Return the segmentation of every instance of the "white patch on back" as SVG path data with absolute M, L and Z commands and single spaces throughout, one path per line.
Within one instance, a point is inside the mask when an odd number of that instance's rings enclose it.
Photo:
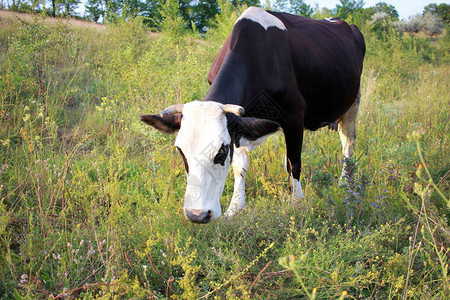
M 335 23 L 340 21 L 342 20 L 331 18 L 325 18 L 325 20 L 329 21 L 327 22 Z
M 243 19 L 248 19 L 253 21 L 259 24 L 266 30 L 270 27 L 278 27 L 278 28 L 283 30 L 287 30 L 283 22 L 279 19 L 260 8 L 255 7 L 251 7 L 247 9 L 246 9 L 243 14 L 239 17 L 236 23 Z

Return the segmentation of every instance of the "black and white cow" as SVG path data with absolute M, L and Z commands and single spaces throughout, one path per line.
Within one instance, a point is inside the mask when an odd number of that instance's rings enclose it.
M 293 183 L 293 197 L 298 200 L 304 197 L 300 182 L 302 140 L 304 128 L 314 131 L 323 126 L 337 123 L 343 150 L 344 160 L 341 181 L 352 177 L 352 167 L 351 160 L 356 136 L 355 123 L 360 98 L 359 89 L 365 49 L 364 39 L 358 28 L 338 19 L 315 20 L 283 13 L 266 11 L 260 8 L 252 7 L 246 10 L 236 22 L 232 32 L 212 65 L 208 78 L 211 86 L 203 101 L 196 101 L 171 106 L 157 115 L 143 115 L 141 120 L 161 131 L 170 134 L 178 132 L 175 145 L 183 157 L 187 175 L 187 186 L 184 203 L 184 215 L 193 222 L 206 223 L 221 216 L 220 200 L 229 168 L 232 164 L 235 177 L 234 194 L 225 216 L 231 218 L 245 205 L 245 176 L 248 169 L 248 153 L 264 141 L 267 136 L 281 129 L 284 133 L 287 151 L 286 167 Z

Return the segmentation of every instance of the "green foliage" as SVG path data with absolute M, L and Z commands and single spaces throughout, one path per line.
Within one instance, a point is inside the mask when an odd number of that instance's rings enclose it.
M 183 19 L 180 14 L 180 11 L 178 5 L 178 1 L 174 0 L 167 0 L 162 7 L 160 13 L 162 17 L 162 22 L 160 23 L 161 31 L 171 38 L 176 38 L 182 35 L 186 27 L 183 23 Z
M 438 4 L 434 3 L 433 3 L 426 5 L 423 12 L 424 14 L 431 13 L 443 19 L 444 22 L 448 25 L 450 21 L 450 5 L 445 3 Z
M 419 15 L 411 16 L 408 21 L 403 20 L 399 22 L 393 23 L 399 32 L 407 32 L 412 34 L 416 34 L 420 31 L 426 31 L 429 35 L 433 36 L 437 34 L 442 34 L 445 25 L 441 18 L 427 11 L 424 16 Z
M 174 138 L 150 129 L 139 121 L 140 113 L 154 113 L 171 104 L 202 99 L 209 87 L 205 78 L 211 64 L 235 22 L 238 12 L 230 2 L 223 2 L 215 27 L 202 39 L 181 31 L 180 7 L 169 1 L 165 10 L 167 25 L 161 35 L 146 30 L 143 18 L 118 18 L 116 23 L 99 27 L 76 27 L 60 22 L 50 25 L 37 18 L 30 21 L 1 22 L 0 41 L 0 293 L 5 299 L 62 297 L 85 298 L 164 298 L 187 299 L 206 297 L 222 299 L 272 298 L 276 299 L 393 298 L 448 298 L 448 255 L 450 210 L 448 206 L 449 135 L 448 120 L 448 34 L 441 39 L 400 34 L 391 27 L 374 30 L 368 22 L 359 24 L 367 43 L 367 57 L 364 68 L 356 154 L 357 180 L 354 187 L 339 187 L 337 181 L 341 166 L 341 148 L 337 134 L 326 129 L 305 133 L 301 181 L 307 198 L 296 206 L 291 204 L 289 181 L 283 165 L 284 137 L 279 133 L 251 153 L 251 163 L 247 178 L 247 207 L 231 222 L 220 219 L 203 227 L 184 220 L 182 206 L 185 184 L 183 163 L 173 146 Z M 221 202 L 225 208 L 233 192 L 233 178 L 229 175 Z
M 334 12 L 330 9 L 323 7 L 321 9 L 317 3 L 314 9 L 314 12 L 311 16 L 312 18 L 320 20 L 321 19 L 329 18 L 334 16 Z
M 60 8 L 61 13 L 59 13 L 63 16 L 69 16 L 74 15 L 76 10 L 78 6 L 81 2 L 80 0 L 58 0 L 57 3 L 57 4 Z
M 224 0 L 220 0 L 219 2 L 221 13 L 217 15 L 211 25 L 215 29 L 207 32 L 207 37 L 220 43 L 224 43 L 231 32 L 235 23 L 238 18 L 239 12 L 243 12 L 243 6 L 239 11 L 234 7 L 230 1 Z
M 365 13 L 366 13 L 370 16 L 372 16 L 377 13 L 385 13 L 391 20 L 396 21 L 400 18 L 396 9 L 393 5 L 385 3 L 386 2 L 378 2 L 375 6 L 365 9 Z
M 301 0 L 276 0 L 278 1 L 274 1 L 274 9 L 278 11 L 287 12 L 292 14 L 305 16 L 309 17 L 312 14 L 313 10 L 311 6 L 311 5 L 306 4 L 305 1 Z
M 352 15 L 357 13 L 361 11 L 364 4 L 363 0 L 340 0 L 340 4 L 337 4 L 335 14 L 336 12 L 336 16 L 340 17 L 342 20 L 346 20 Z

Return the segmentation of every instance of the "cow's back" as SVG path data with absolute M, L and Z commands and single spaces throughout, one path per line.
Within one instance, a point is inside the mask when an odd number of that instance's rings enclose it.
M 286 13 L 268 12 L 283 21 L 287 29 L 289 40 L 292 62 L 297 81 L 298 88 L 306 102 L 305 127 L 311 130 L 315 130 L 328 122 L 333 122 L 348 110 L 358 94 L 365 50 L 364 38 L 356 26 L 350 25 L 338 19 L 315 20 L 304 17 L 291 15 Z
M 364 39 L 357 28 L 339 20 L 314 20 L 304 17 L 275 12 L 267 12 L 283 22 L 272 27 L 263 28 L 263 25 L 257 23 L 242 17 L 237 22 L 233 30 L 213 64 L 207 79 L 212 85 L 205 98 L 223 103 L 239 104 L 246 108 L 257 101 L 261 91 L 278 103 L 283 108 L 286 116 L 297 110 L 300 106 L 304 112 L 304 127 L 310 130 L 315 130 L 328 123 L 335 121 L 346 112 L 356 98 L 359 89 L 365 48 Z M 285 118 L 273 118 L 282 123 Z

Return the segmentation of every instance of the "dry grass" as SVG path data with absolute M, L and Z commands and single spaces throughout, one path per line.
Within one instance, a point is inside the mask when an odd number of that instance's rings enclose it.
M 29 22 L 36 19 L 39 23 L 43 23 L 47 25 L 54 25 L 58 23 L 61 23 L 65 25 L 79 29 L 83 29 L 88 28 L 99 30 L 101 31 L 106 30 L 107 26 L 106 25 L 72 18 L 45 17 L 37 14 L 30 14 L 10 11 L 4 10 L 0 10 L 0 24 L 6 25 L 14 22 L 18 20 L 21 20 Z

